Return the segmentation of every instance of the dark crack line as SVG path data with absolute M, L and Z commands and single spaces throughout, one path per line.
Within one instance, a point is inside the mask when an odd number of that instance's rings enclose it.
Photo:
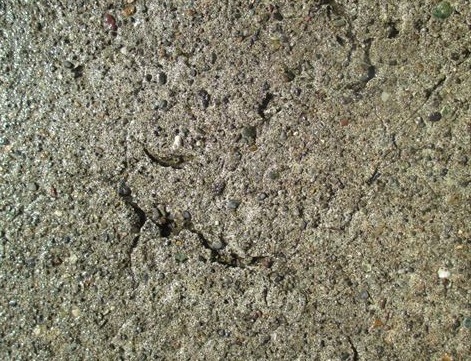
M 347 339 L 349 343 L 353 353 L 353 361 L 358 361 L 359 359 L 358 352 L 351 339 L 352 338 L 348 336 Z
M 203 234 L 203 233 L 194 229 L 195 228 L 188 227 L 187 229 L 194 234 L 196 234 L 204 248 L 210 251 L 211 254 L 210 261 L 214 263 L 217 263 L 226 267 L 244 268 L 250 266 L 265 265 L 269 268 L 273 263 L 270 257 L 264 256 L 258 256 L 248 257 L 244 258 L 233 252 L 226 254 L 222 254 L 220 250 L 216 250 L 212 247 L 211 247 L 210 243 Z M 226 242 L 220 236 L 218 241 L 222 242 L 223 246 L 221 250 L 226 247 Z
M 381 175 L 381 173 L 379 171 L 379 167 L 377 166 L 374 171 L 373 173 L 370 177 L 366 182 L 368 186 L 371 186 Z
M 126 252 L 127 258 L 125 265 L 126 268 L 129 267 L 132 279 L 133 287 L 135 290 L 138 286 L 138 282 L 132 269 L 132 255 L 135 250 L 139 244 L 140 236 L 141 231 L 148 218 L 144 210 L 138 206 L 138 204 L 132 201 L 132 197 L 129 193 L 129 195 L 122 196 L 123 201 L 132 208 L 136 215 L 138 219 L 137 223 L 132 225 L 136 228 L 135 231 L 136 235 L 134 237 L 129 247 Z
M 159 157 L 152 154 L 144 147 L 143 150 L 146 155 L 152 162 L 157 164 L 163 167 L 170 167 L 174 169 L 181 169 L 186 160 L 184 156 L 178 155 L 174 155 L 167 157 Z
M 258 106 L 257 110 L 257 114 L 264 120 L 266 120 L 266 117 L 265 112 L 267 108 L 269 103 L 273 98 L 273 94 L 269 92 L 267 92 L 261 102 Z
M 447 79 L 446 76 L 442 76 L 437 82 L 438 83 L 434 84 L 431 88 L 425 90 L 426 96 L 426 98 L 424 104 L 427 103 L 427 102 L 433 94 L 433 93 L 437 91 L 437 90 L 445 81 Z

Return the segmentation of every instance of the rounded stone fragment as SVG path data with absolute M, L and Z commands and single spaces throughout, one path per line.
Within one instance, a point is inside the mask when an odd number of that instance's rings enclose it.
M 430 114 L 428 118 L 429 120 L 429 121 L 433 122 L 437 122 L 437 121 L 441 120 L 442 116 L 440 112 L 434 112 Z
M 198 92 L 197 96 L 198 95 L 199 102 L 201 105 L 203 109 L 205 109 L 209 107 L 210 101 L 210 96 L 208 92 L 206 90 L 202 89 Z
M 238 200 L 232 199 L 228 201 L 227 207 L 232 210 L 236 210 L 239 206 L 241 202 Z
M 158 83 L 161 85 L 165 85 L 167 82 L 167 77 L 166 73 L 162 72 L 161 71 L 158 75 Z
M 449 2 L 447 1 L 442 1 L 435 7 L 432 13 L 433 16 L 440 19 L 445 19 L 449 17 L 452 13 L 453 12 L 453 8 Z

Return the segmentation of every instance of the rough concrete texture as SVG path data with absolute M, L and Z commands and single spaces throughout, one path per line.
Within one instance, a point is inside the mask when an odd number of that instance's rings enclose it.
M 437 1 L 371 1 L 367 0 L 261 1 L 36 1 L 8 0 L 0 2 L 0 142 L 1 191 L 0 208 L 0 360 L 469 360 L 471 323 L 470 299 L 471 95 L 471 7 L 468 0 L 451 1 L 451 14 Z

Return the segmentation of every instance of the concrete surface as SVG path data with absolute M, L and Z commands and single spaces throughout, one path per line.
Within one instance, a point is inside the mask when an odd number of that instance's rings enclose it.
M 471 323 L 470 299 L 471 95 L 471 6 L 468 0 L 450 1 L 452 8 L 433 0 L 407 1 L 329 0 L 275 1 L 50 1 L 0 1 L 0 237 L 0 360 L 469 360 Z

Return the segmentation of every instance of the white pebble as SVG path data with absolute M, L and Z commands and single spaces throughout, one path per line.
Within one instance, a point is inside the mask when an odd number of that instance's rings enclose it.
M 438 271 L 438 277 L 441 279 L 447 279 L 451 276 L 451 272 L 446 269 L 441 267 Z
M 181 147 L 183 142 L 182 139 L 183 138 L 179 135 L 176 135 L 173 144 L 173 149 L 177 149 Z
M 383 91 L 381 95 L 381 100 L 384 102 L 388 101 L 390 97 L 390 94 L 387 92 Z

